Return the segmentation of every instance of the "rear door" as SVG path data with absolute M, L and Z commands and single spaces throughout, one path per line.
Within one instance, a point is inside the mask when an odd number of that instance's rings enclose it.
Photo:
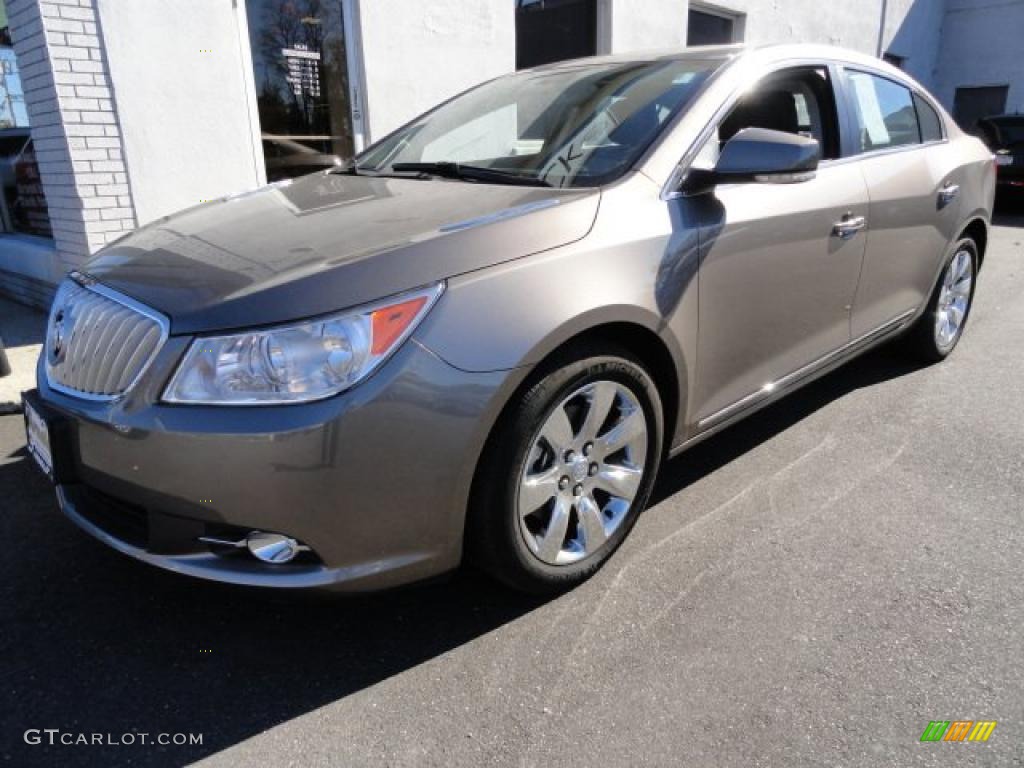
M 913 312 L 929 297 L 942 258 L 958 224 L 963 172 L 951 146 L 945 139 L 940 120 L 926 98 L 901 83 L 873 72 L 847 68 L 843 79 L 858 165 L 868 188 L 869 204 L 865 259 L 851 320 L 852 338 L 861 337 Z

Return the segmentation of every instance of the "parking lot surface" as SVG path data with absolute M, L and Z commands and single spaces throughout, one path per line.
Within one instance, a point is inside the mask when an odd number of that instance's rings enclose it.
M 948 362 L 923 369 L 886 347 L 854 362 L 665 465 L 654 501 L 618 554 L 596 577 L 574 592 L 546 602 L 513 594 L 468 571 L 444 582 L 356 600 L 243 590 L 197 582 L 137 564 L 94 542 L 61 517 L 47 484 L 25 453 L 20 415 L 0 416 L 0 606 L 0 754 L 7 765 L 156 765 L 549 766 L 882 766 L 1024 766 L 1024 217 L 1004 216 L 992 236 L 967 334 Z M 202 734 L 201 746 L 49 746 L 24 743 L 27 728 L 90 734 Z M 921 732 L 933 720 L 994 720 L 999 723 L 986 743 L 920 743 Z

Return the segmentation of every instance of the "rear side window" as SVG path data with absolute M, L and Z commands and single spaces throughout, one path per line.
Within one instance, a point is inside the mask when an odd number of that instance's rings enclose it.
M 921 136 L 922 142 L 938 141 L 942 140 L 943 134 L 940 119 L 935 110 L 921 97 L 915 93 L 913 99 L 920 127 Z
M 866 73 L 853 71 L 847 73 L 850 97 L 857 122 L 859 144 L 861 151 L 870 151 L 920 143 L 921 139 L 916 112 L 910 90 L 890 80 Z

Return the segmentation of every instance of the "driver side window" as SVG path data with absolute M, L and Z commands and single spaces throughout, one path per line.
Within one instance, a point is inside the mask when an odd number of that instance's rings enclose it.
M 776 72 L 764 78 L 737 102 L 711 135 L 694 162 L 694 167 L 708 170 L 714 167 L 722 146 L 743 128 L 756 127 L 796 134 L 816 139 L 821 146 L 823 160 L 837 158 L 840 152 L 838 122 L 832 85 L 825 67 L 801 67 Z

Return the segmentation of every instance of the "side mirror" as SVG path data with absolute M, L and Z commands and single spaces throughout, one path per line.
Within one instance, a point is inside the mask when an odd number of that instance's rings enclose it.
M 724 146 L 713 170 L 690 169 L 683 183 L 682 191 L 687 194 L 697 194 L 708 191 L 716 185 L 724 183 L 796 183 L 813 179 L 821 157 L 820 145 L 816 139 L 790 133 L 761 128 L 749 127 L 737 132 Z

